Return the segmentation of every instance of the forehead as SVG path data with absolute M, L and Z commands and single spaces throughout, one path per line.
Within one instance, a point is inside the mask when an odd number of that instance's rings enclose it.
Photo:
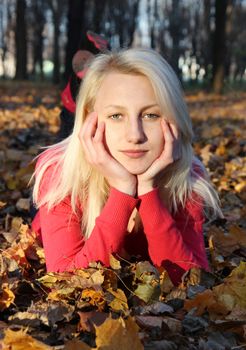
M 148 78 L 142 75 L 130 74 L 125 74 L 118 72 L 109 72 L 103 80 L 101 85 L 98 90 L 95 101 L 97 103 L 103 104 L 112 103 L 117 104 L 118 102 L 135 101 L 148 100 L 152 100 L 152 102 L 156 102 L 156 97 L 152 86 Z

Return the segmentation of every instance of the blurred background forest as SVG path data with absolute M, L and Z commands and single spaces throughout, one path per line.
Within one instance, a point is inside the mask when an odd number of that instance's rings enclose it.
M 147 349 L 213 350 L 246 349 L 246 139 L 246 89 L 246 0 L 0 0 L 0 283 L 0 349 L 91 349 L 107 348 L 108 350 Z M 220 197 L 224 219 L 208 219 L 204 224 L 204 237 L 211 273 L 191 269 L 178 288 L 174 287 L 165 271 L 160 272 L 145 262 L 132 263 L 116 260 L 110 269 L 95 268 L 78 272 L 73 280 L 62 274 L 58 277 L 46 275 L 44 251 L 29 227 L 33 217 L 31 178 L 35 165 L 34 160 L 44 146 L 52 145 L 59 140 L 65 105 L 60 94 L 71 76 L 73 55 L 79 49 L 88 49 L 87 30 L 101 34 L 109 41 L 111 49 L 122 47 L 152 47 L 163 55 L 176 71 L 185 89 L 185 98 L 194 128 L 193 150 L 203 162 Z M 147 299 L 143 289 L 151 295 L 157 291 L 156 298 L 144 305 Z M 129 319 L 111 319 L 111 313 Z M 132 339 L 138 340 L 139 348 L 132 344 Z M 105 336 L 105 324 L 111 336 Z M 67 120 L 73 124 L 73 114 Z M 104 347 L 103 338 L 109 342 Z M 36 339 L 42 342 L 37 345 Z
M 90 30 L 104 35 L 108 39 L 112 49 L 136 46 L 151 47 L 158 51 L 165 57 L 175 70 L 183 82 L 188 85 L 205 87 L 217 93 L 221 92 L 227 83 L 233 86 L 242 86 L 245 78 L 246 52 L 246 0 L 107 0 L 0 0 L 0 79 L 10 79 L 44 81 L 49 80 L 56 84 L 66 81 L 70 74 L 73 54 L 79 49 L 86 49 L 86 31 Z

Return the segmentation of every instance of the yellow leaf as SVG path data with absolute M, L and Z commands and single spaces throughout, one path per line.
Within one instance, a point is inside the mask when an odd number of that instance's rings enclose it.
M 82 292 L 81 297 L 82 299 L 86 299 L 91 305 L 96 306 L 97 306 L 99 311 L 102 311 L 104 308 L 106 304 L 106 301 L 104 296 L 103 291 L 98 291 L 91 289 L 84 289 Z
M 15 296 L 13 292 L 9 289 L 7 285 L 5 287 L 4 285 L 1 291 L 0 289 L 0 311 L 2 311 L 7 308 L 14 302 Z
M 52 291 L 48 294 L 48 300 L 51 300 L 58 301 L 62 299 L 66 299 L 70 298 L 73 292 L 74 292 L 74 288 L 67 287 Z
M 49 288 L 53 286 L 54 283 L 58 280 L 56 276 L 51 273 L 47 274 L 36 280 L 45 286 Z
M 245 190 L 246 186 L 246 180 L 242 180 L 241 182 L 234 186 L 235 191 L 240 193 L 241 192 L 244 190 Z
M 121 265 L 119 260 L 117 260 L 111 253 L 110 256 L 110 265 L 112 269 L 117 270 L 121 269 Z
M 8 347 L 12 350 L 52 350 L 52 348 L 38 341 L 30 336 L 30 335 L 26 334 L 27 330 L 12 331 L 11 329 L 7 329 L 6 331 L 5 329 L 5 335 L 3 341 L 2 339 L 3 348 L 4 350 L 4 346 L 10 346 Z M 1 341 L 0 344 L 1 346 Z
M 99 270 L 95 272 L 90 276 L 90 279 L 92 283 L 92 284 L 97 285 L 101 285 L 104 281 L 103 271 L 101 270 Z
M 96 328 L 96 344 L 98 350 L 116 350 L 114 349 L 121 350 L 142 350 L 144 349 L 138 335 L 138 330 L 139 328 L 133 318 L 129 317 L 126 321 L 121 318 L 117 319 L 108 318 L 102 325 Z
M 107 291 L 114 295 L 115 297 L 115 298 L 111 303 L 110 301 L 109 306 L 115 311 L 124 311 L 128 310 L 127 298 L 126 298 L 125 294 L 121 289 L 117 289 L 116 291 L 111 288 L 110 287 Z

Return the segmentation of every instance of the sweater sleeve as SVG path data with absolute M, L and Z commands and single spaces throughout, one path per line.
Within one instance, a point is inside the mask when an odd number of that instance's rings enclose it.
M 91 261 L 99 261 L 108 267 L 109 263 L 109 254 L 119 251 L 123 243 L 129 219 L 134 208 L 137 204 L 139 200 L 114 188 L 111 188 L 108 199 L 101 213 L 96 219 L 94 228 L 89 238 L 85 240 L 81 231 L 81 219 L 82 215 L 75 214 L 72 210 L 69 196 L 48 211 L 46 204 L 41 206 L 39 210 L 38 217 L 46 260 L 47 271 L 59 272 L 71 270 L 78 268 L 86 268 Z M 41 189 L 41 193 L 45 193 L 48 188 L 44 188 L 45 180 Z M 37 221 L 34 226 L 37 228 Z
M 167 270 L 172 280 L 175 284 L 179 282 L 184 272 L 192 267 L 201 267 L 208 270 L 209 269 L 206 255 L 202 228 L 204 220 L 202 204 L 197 201 L 189 201 L 184 209 L 174 216 L 171 215 L 166 207 L 159 197 L 159 193 L 156 187 L 154 190 L 139 197 L 141 201 L 139 208 L 139 213 L 143 222 L 144 230 L 148 243 L 149 254 L 153 263 L 158 266 L 164 266 Z

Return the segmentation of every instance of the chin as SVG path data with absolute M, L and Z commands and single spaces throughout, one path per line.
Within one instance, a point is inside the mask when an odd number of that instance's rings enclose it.
M 141 166 L 142 167 L 138 166 L 140 167 L 134 166 L 136 167 L 128 166 L 124 165 L 125 168 L 133 175 L 140 175 L 144 173 L 149 167 L 149 165 L 147 166 L 143 166 L 145 167 Z

